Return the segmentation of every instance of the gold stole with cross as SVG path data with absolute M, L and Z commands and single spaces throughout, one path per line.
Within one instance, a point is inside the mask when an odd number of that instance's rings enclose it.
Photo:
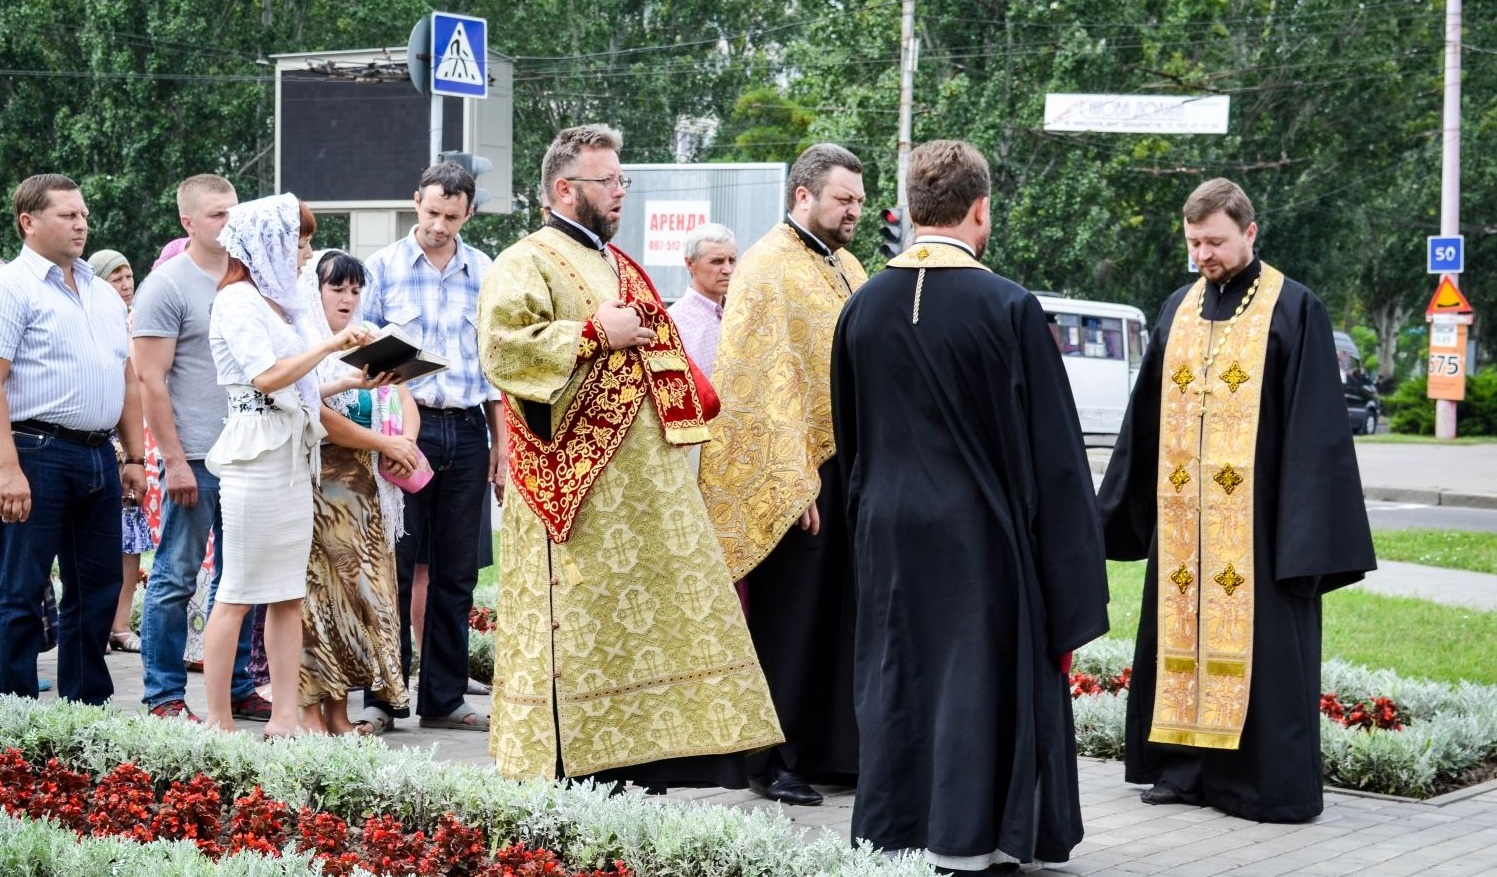
M 1238 749 L 1248 705 L 1251 674 L 1256 577 L 1254 559 L 1254 471 L 1263 375 L 1272 316 L 1283 285 L 1284 274 L 1264 263 L 1256 295 L 1207 368 L 1206 359 L 1227 325 L 1199 317 L 1206 281 L 1202 277 L 1180 303 L 1167 340 L 1161 394 L 1158 476 L 1157 687 L 1149 741 L 1219 749 Z

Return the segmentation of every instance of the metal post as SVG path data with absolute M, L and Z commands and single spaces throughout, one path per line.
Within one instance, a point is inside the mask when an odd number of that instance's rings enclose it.
M 1446 7 L 1442 177 L 1441 184 L 1441 236 L 1452 236 L 1460 233 L 1460 170 L 1462 5 L 1461 0 L 1447 0 Z M 1457 435 L 1456 401 L 1436 400 L 1435 433 L 1437 438 L 1452 439 Z
M 916 63 L 917 44 L 914 35 L 914 0 L 902 0 L 901 59 L 902 64 L 899 109 L 897 191 L 898 205 L 907 205 L 907 178 L 912 136 L 912 110 L 914 78 Z
M 433 94 L 430 99 L 430 142 L 431 164 L 439 162 L 439 156 L 443 149 L 443 97 L 438 94 Z

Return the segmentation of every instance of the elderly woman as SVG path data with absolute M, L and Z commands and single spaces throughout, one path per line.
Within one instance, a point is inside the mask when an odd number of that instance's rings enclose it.
M 266 605 L 266 646 L 274 699 L 264 737 L 294 735 L 299 729 L 296 689 L 302 646 L 301 608 L 313 530 L 313 481 L 319 471 L 318 448 L 325 431 L 320 422 L 321 396 L 314 371 L 327 355 L 365 342 L 367 332 L 354 324 L 308 348 L 308 301 L 297 285 L 297 271 L 309 250 L 316 223 L 308 207 L 288 193 L 235 206 L 218 240 L 231 256 L 210 316 L 209 338 L 220 385 L 227 387 L 228 414 L 223 431 L 204 462 L 219 479 L 223 520 L 222 577 L 204 636 L 204 670 L 210 726 L 232 731 L 230 680 L 242 620 L 252 604 Z
M 367 687 L 381 700 L 401 709 L 409 703 L 401 663 L 401 626 L 394 548 L 403 523 L 403 496 L 400 488 L 378 474 L 381 469 L 404 476 L 422 461 L 414 443 L 420 418 L 411 392 L 344 364 L 338 356 L 329 356 L 316 371 L 324 403 L 321 420 L 329 435 L 321 450 L 321 481 L 314 493 L 313 543 L 306 578 L 307 595 L 302 605 L 303 640 L 300 695 L 304 729 L 339 734 L 356 730 L 347 713 L 348 692 Z M 345 252 L 330 250 L 315 254 L 302 271 L 302 285 L 308 304 L 309 344 L 318 344 L 360 322 L 360 298 L 367 276 L 363 263 Z
M 159 462 L 156 458 L 156 448 L 148 428 L 143 426 L 148 489 L 146 496 L 125 501 L 122 510 L 122 584 L 109 637 L 109 645 L 112 651 L 141 652 L 141 641 L 131 624 L 134 597 L 139 584 L 141 553 L 155 549 L 147 511 L 160 505 Z M 133 271 L 127 258 L 117 250 L 103 249 L 92 254 L 87 261 L 95 275 L 106 280 L 117 291 L 128 311 L 132 310 L 135 285 Z M 116 438 L 116 452 L 122 462 L 125 457 Z

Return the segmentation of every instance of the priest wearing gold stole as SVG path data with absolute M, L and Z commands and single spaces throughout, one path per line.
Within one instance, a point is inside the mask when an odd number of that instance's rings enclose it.
M 1326 308 L 1309 290 L 1253 255 L 1257 226 L 1251 201 L 1237 184 L 1219 178 L 1200 185 L 1183 206 L 1188 252 L 1203 276 L 1172 294 L 1160 313 L 1099 497 L 1109 558 L 1123 560 L 1149 559 L 1127 714 L 1126 779 L 1154 785 L 1141 796 L 1146 803 L 1202 804 L 1260 822 L 1297 822 L 1315 817 L 1323 808 L 1319 714 L 1322 594 L 1360 580 L 1376 564 Z
M 486 375 L 503 392 L 511 445 L 502 532 L 490 749 L 502 774 L 512 778 L 586 776 L 609 782 L 627 779 L 656 790 L 675 783 L 744 787 L 740 752 L 781 742 L 777 717 L 732 585 L 689 467 L 688 447 L 706 440 L 714 399 L 710 385 L 692 370 L 675 327 L 642 268 L 609 241 L 617 227 L 628 179 L 620 173 L 620 134 L 600 124 L 562 130 L 545 155 L 541 178 L 554 212 L 548 224 L 500 254 L 483 284 L 479 305 L 480 354 Z
M 841 308 L 867 277 L 860 263 L 843 248 L 851 240 L 864 199 L 861 163 L 853 153 L 835 144 L 814 144 L 791 167 L 786 186 L 787 216 L 744 254 L 730 286 L 712 382 L 722 398 L 722 412 L 701 455 L 700 485 L 732 578 L 744 581 L 749 623 L 788 742 L 749 761 L 751 787 L 763 796 L 789 804 L 817 805 L 823 798 L 807 781 L 852 782 L 857 771 L 857 728 L 852 706 L 853 589 L 831 417 L 830 360 L 834 328 Z

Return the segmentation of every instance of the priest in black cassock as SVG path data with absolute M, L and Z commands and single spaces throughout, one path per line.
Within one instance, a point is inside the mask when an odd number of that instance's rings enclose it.
M 1253 255 L 1257 227 L 1251 202 L 1237 184 L 1217 178 L 1199 186 L 1184 205 L 1184 237 L 1202 277 L 1176 291 L 1162 308 L 1099 496 L 1109 558 L 1148 561 L 1127 716 L 1126 779 L 1153 786 L 1141 796 L 1149 804 L 1203 804 L 1258 822 L 1297 822 L 1323 811 L 1320 743 L 1321 595 L 1362 579 L 1375 560 L 1328 314 L 1314 294 Z
M 972 145 L 955 141 L 933 141 L 912 151 L 908 176 L 908 208 L 917 234 L 913 244 L 847 302 L 836 329 L 832 365 L 834 429 L 848 490 L 846 503 L 857 589 L 854 697 L 861 743 L 860 776 L 851 833 L 883 850 L 923 850 L 926 860 L 948 870 L 1017 869 L 1019 861 L 1065 861 L 1082 836 L 1068 672 L 1070 651 L 1107 631 L 1107 585 L 1099 521 L 1078 419 L 1061 359 L 1038 301 L 1022 287 L 993 273 L 979 261 L 991 230 L 988 163 Z

